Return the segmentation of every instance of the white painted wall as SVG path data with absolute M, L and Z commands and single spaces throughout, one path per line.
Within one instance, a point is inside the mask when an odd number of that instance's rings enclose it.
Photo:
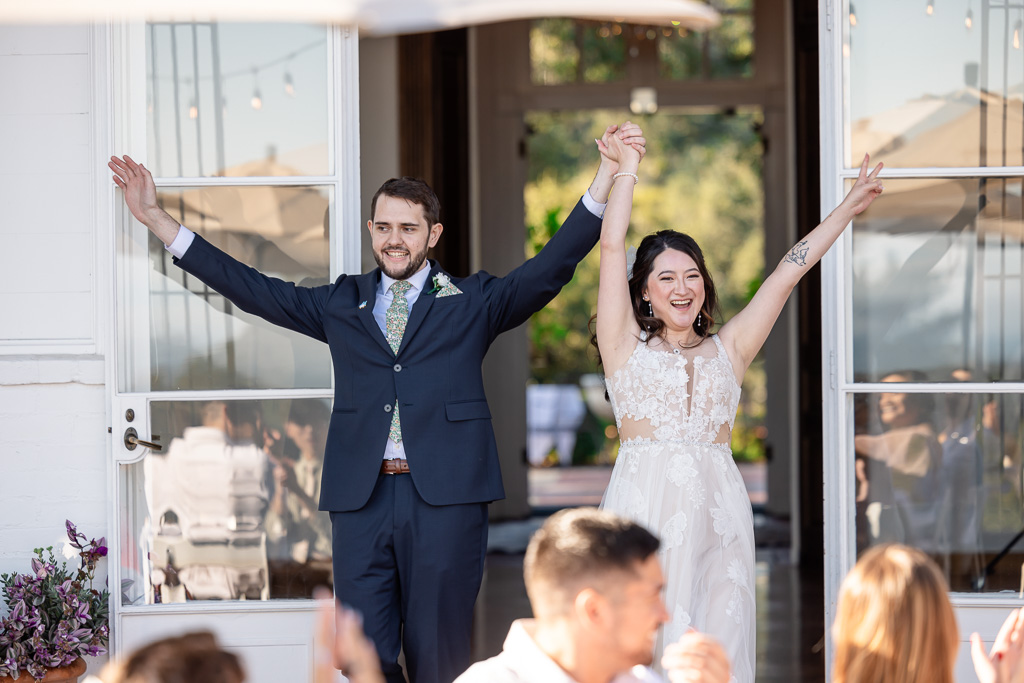
M 100 293 L 105 283 L 96 246 L 99 235 L 95 206 L 98 161 L 95 134 L 92 27 L 82 26 L 0 26 L 0 208 L 0 239 L 6 247 L 0 251 L 0 551 L 0 572 L 27 571 L 33 548 L 56 544 L 64 538 L 64 519 L 72 519 L 88 537 L 107 536 L 108 442 Z M 91 662 L 91 670 L 103 662 Z

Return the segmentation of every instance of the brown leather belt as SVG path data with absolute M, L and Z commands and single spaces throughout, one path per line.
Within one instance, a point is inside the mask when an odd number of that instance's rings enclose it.
M 406 459 L 386 459 L 381 462 L 380 474 L 398 474 L 409 473 L 410 471 L 408 463 Z

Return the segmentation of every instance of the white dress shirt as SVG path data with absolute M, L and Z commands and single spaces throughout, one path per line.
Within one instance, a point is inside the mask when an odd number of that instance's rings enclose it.
M 532 619 L 520 619 L 514 621 L 503 644 L 503 651 L 496 656 L 475 664 L 456 679 L 455 683 L 578 683 L 553 660 L 537 645 L 532 636 L 536 628 L 536 621 Z M 662 678 L 650 668 L 638 665 L 616 676 L 612 683 L 662 683 Z
M 381 279 L 378 284 L 373 312 L 374 319 L 386 337 L 386 312 L 393 299 L 390 288 L 394 280 L 382 272 Z M 423 290 L 430 270 L 429 262 L 425 261 L 422 268 L 407 279 L 412 288 L 406 293 L 410 313 L 414 304 Z M 180 225 L 178 233 L 172 243 L 164 248 L 175 258 L 182 258 L 193 242 L 195 234 L 183 225 Z M 396 444 L 388 438 L 383 459 L 405 458 L 404 441 Z M 582 198 L 582 203 L 594 216 L 603 217 L 606 204 L 600 203 L 593 199 L 587 191 Z

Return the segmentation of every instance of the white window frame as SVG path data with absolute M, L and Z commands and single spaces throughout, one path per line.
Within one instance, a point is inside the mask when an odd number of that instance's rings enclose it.
M 854 382 L 852 364 L 852 273 L 850 265 L 853 232 L 848 229 L 822 259 L 821 284 L 822 341 L 824 561 L 826 670 L 831 672 L 833 651 L 831 627 L 835 618 L 840 582 L 856 562 L 855 497 L 854 457 L 850 450 L 853 432 L 853 395 L 891 391 L 892 384 Z M 860 169 L 844 166 L 845 151 L 850 146 L 849 115 L 842 86 L 849 76 L 842 53 L 850 0 L 818 0 L 821 175 L 820 179 L 821 219 L 845 197 L 845 182 L 856 178 Z M 974 630 L 982 630 L 982 638 L 990 641 L 1010 609 L 1021 606 L 1016 594 L 996 593 L 950 593 L 950 598 L 960 622 L 962 642 Z M 882 169 L 882 178 L 916 178 L 1001 177 L 1024 176 L 1024 166 L 941 167 Z M 1024 394 L 1024 382 L 902 383 L 899 390 L 907 393 Z M 963 647 L 958 671 L 962 669 Z

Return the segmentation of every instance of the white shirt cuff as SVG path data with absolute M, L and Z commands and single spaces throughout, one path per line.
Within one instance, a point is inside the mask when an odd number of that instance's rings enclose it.
M 164 248 L 175 258 L 181 259 L 194 240 L 195 234 L 183 225 L 179 225 L 179 230 L 175 238 L 170 245 L 168 245 Z
M 584 205 L 591 213 L 602 219 L 607 205 L 606 203 L 600 203 L 591 197 L 589 190 L 582 196 L 582 201 Z

